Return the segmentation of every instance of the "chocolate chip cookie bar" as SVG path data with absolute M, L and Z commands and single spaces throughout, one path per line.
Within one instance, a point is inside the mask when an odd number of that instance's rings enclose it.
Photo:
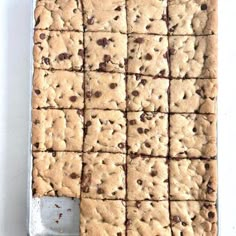
M 32 187 L 33 197 L 58 196 L 79 198 L 80 202 L 77 210 L 80 214 L 79 236 L 192 236 L 217 236 L 217 120 L 217 0 L 67 0 L 37 0 L 35 9 L 34 44 L 34 67 L 32 95 L 32 149 L 33 171 Z M 62 229 L 65 235 L 72 233 Z

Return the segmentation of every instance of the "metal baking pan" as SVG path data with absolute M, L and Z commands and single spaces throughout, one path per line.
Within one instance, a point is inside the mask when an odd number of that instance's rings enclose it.
M 31 104 L 31 99 L 32 95 L 30 90 L 30 102 L 29 107 L 30 105 L 30 117 L 28 137 L 28 173 L 27 196 L 27 207 L 28 205 L 27 213 L 28 211 L 27 220 L 27 227 L 28 231 L 27 235 L 32 236 L 79 236 L 79 199 L 66 198 L 62 197 L 50 197 L 34 198 L 32 195 L 32 169 L 33 165 L 32 161 L 33 159 L 32 155 L 31 134 L 32 129 L 31 122 L 32 121 L 31 116 L 32 107 Z M 34 0 L 30 3 L 32 8 L 31 18 L 32 22 L 31 29 L 31 41 L 30 48 L 31 46 L 30 61 L 31 65 L 29 78 L 30 84 L 30 88 L 32 88 L 32 81 L 34 69 L 33 66 L 33 45 L 34 23 L 34 12 L 36 0 Z

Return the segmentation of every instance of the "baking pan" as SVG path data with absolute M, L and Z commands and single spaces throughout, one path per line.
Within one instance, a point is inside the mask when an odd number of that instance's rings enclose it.
M 50 197 L 34 198 L 32 195 L 32 171 L 33 163 L 31 139 L 32 128 L 31 121 L 32 123 L 31 114 L 32 108 L 31 103 L 32 93 L 31 89 L 29 95 L 30 99 L 30 115 L 29 113 L 30 118 L 28 136 L 28 173 L 27 196 L 27 207 L 28 205 L 27 213 L 28 211 L 27 220 L 27 231 L 29 236 L 55 236 L 53 235 L 62 236 L 79 236 L 79 199 L 66 198 L 62 197 Z M 30 63 L 31 65 L 29 77 L 30 84 L 30 88 L 32 88 L 32 81 L 34 69 L 33 66 L 33 46 L 34 24 L 34 12 L 36 0 L 33 0 L 30 4 L 32 9 L 30 18 L 32 22 L 31 27 L 31 32 L 30 36 L 31 40 L 30 47 Z

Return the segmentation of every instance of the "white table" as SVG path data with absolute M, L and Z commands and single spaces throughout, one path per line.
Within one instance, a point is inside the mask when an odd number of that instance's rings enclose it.
M 30 23 L 31 5 L 31 0 L 0 0 L 0 76 L 0 143 L 0 236 L 21 236 L 26 235 L 26 216 L 27 208 L 26 204 L 27 148 L 27 142 L 29 89 L 29 73 L 30 33 L 31 21 Z M 219 82 L 220 86 L 219 95 L 219 175 L 220 221 L 220 236 L 236 236 L 236 153 L 234 149 L 236 146 L 236 113 L 235 109 L 236 93 L 236 31 L 235 27 L 236 17 L 236 0 L 219 0 L 220 27 L 219 29 L 220 35 L 219 39 L 220 67 Z

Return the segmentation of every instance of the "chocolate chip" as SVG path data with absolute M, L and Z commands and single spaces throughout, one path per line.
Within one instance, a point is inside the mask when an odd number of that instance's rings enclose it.
M 73 173 L 70 174 L 70 176 L 72 179 L 76 179 L 79 178 L 79 175 L 73 172 Z
M 159 75 L 164 76 L 166 71 L 165 69 L 164 69 L 160 71 L 159 74 Z
M 44 40 L 46 37 L 47 36 L 43 33 L 42 33 L 39 35 L 40 39 Z
M 139 134 L 142 134 L 143 132 L 143 128 L 139 127 L 137 130 Z
M 174 32 L 178 25 L 177 23 L 176 25 L 172 26 L 169 30 L 170 32 Z
M 135 206 L 138 208 L 142 207 L 141 206 L 141 201 L 136 201 Z
M 98 45 L 104 47 L 109 44 L 109 40 L 106 38 L 101 38 L 103 39 L 98 39 L 97 42 Z
M 125 146 L 125 144 L 123 143 L 119 143 L 118 146 L 119 148 L 123 149 Z
M 137 182 L 139 185 L 142 185 L 143 181 L 140 179 L 138 179 Z
M 116 16 L 115 18 L 114 16 L 114 20 L 118 20 L 119 18 L 119 16 Z
M 146 85 L 147 81 L 146 79 L 142 79 L 141 82 L 143 85 Z
M 93 16 L 87 20 L 88 25 L 93 25 L 94 23 L 94 16 Z
M 118 231 L 117 236 L 122 236 L 122 234 L 123 233 L 119 232 Z
M 79 49 L 78 54 L 79 56 L 84 57 L 84 50 L 83 49 Z
M 152 146 L 150 144 L 146 142 L 145 145 L 148 149 L 149 148 Z
M 71 96 L 70 99 L 71 102 L 75 102 L 77 100 L 77 96 Z
M 121 6 L 119 6 L 115 8 L 115 11 L 121 11 Z
M 180 217 L 175 215 L 175 216 L 172 217 L 172 220 L 176 223 L 177 223 L 181 222 L 181 218 Z
M 86 93 L 86 97 L 89 98 L 91 98 L 92 94 L 92 92 L 91 91 L 87 91 Z
M 56 152 L 52 152 L 52 156 L 55 157 L 56 157 Z
M 156 170 L 152 170 L 150 174 L 152 177 L 157 176 L 158 172 Z
M 139 92 L 137 90 L 133 90 L 135 91 L 132 91 L 132 95 L 135 96 L 139 96 Z
M 206 163 L 205 165 L 205 169 L 208 170 L 210 167 L 209 163 Z
M 35 126 L 36 125 L 40 123 L 40 121 L 36 119 L 34 122 Z
M 62 53 L 58 55 L 59 60 L 62 60 L 60 61 L 64 60 L 69 59 L 71 56 L 67 53 Z
M 41 93 L 40 90 L 36 89 L 37 90 L 34 90 L 37 95 L 39 95 Z
M 208 213 L 208 218 L 212 218 L 211 219 L 215 217 L 215 213 L 211 211 Z
M 85 185 L 87 186 L 83 186 L 82 189 L 82 190 L 84 193 L 88 193 L 89 191 L 89 186 Z
M 94 93 L 95 98 L 96 97 L 97 98 L 101 97 L 102 93 L 103 92 L 97 91 Z
M 210 194 L 214 192 L 214 189 L 209 186 L 209 182 L 207 188 L 207 193 Z
M 127 227 L 128 226 L 132 224 L 132 221 L 129 219 L 127 219 L 125 223 Z
M 91 125 L 92 123 L 90 120 L 86 122 L 86 125 L 87 127 Z
M 201 6 L 201 10 L 207 10 L 208 6 L 207 8 L 207 4 L 202 4 Z
M 194 133 L 198 131 L 197 130 L 195 126 L 192 130 Z
M 197 89 L 196 92 L 200 97 L 201 95 L 202 90 L 201 89 Z
M 36 19 L 35 26 L 36 27 L 40 22 L 40 16 Z
M 147 53 L 145 57 L 146 60 L 151 60 L 152 59 L 152 55 L 148 53 Z
M 50 59 L 48 58 L 44 58 L 43 60 L 46 65 L 50 65 Z
M 105 191 L 101 188 L 98 188 L 97 191 L 98 194 L 103 194 L 104 192 Z
M 109 87 L 112 89 L 115 89 L 117 87 L 117 83 L 110 83 Z
M 174 55 L 176 52 L 177 51 L 173 48 L 170 48 L 169 51 L 170 55 Z
M 135 43 L 139 43 L 140 44 L 144 42 L 144 38 L 140 37 L 136 38 L 134 41 Z
M 37 142 L 33 145 L 37 148 L 39 148 L 39 143 Z
M 101 62 L 100 64 L 99 62 L 99 69 L 97 70 L 102 71 L 104 71 L 102 72 L 106 71 L 106 63 L 105 62 Z
M 104 62 L 109 62 L 111 60 L 111 56 L 106 54 L 105 53 L 103 60 L 104 58 Z
M 164 14 L 163 13 L 161 20 L 166 21 L 167 21 L 167 16 Z
M 187 226 L 187 223 L 186 222 L 182 222 L 183 227 L 184 226 Z
M 130 120 L 129 123 L 131 125 L 135 125 L 137 123 L 136 120 Z
M 147 25 L 146 28 L 147 30 L 151 28 L 151 25 Z

